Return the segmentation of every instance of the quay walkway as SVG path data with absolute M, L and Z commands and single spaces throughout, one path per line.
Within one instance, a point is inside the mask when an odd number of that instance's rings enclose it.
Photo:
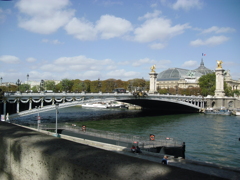
M 172 157 L 174 156 L 169 156 L 168 166 L 178 167 L 179 168 L 202 173 L 217 177 L 221 179 L 238 180 L 240 179 L 240 168 L 227 167 L 223 165 L 217 165 L 212 163 L 206 162 L 195 161 L 186 159 L 182 159 L 181 157 L 177 158 Z M 142 159 L 158 163 L 161 163 L 161 160 L 165 154 L 159 153 L 155 153 L 146 151 L 142 151 L 144 152 L 140 154 L 130 152 L 130 149 L 125 147 L 126 143 L 122 147 L 120 143 L 115 145 L 109 140 L 105 142 L 99 142 L 97 138 L 97 136 L 95 140 L 94 138 L 90 139 L 92 137 L 86 135 L 81 138 L 79 137 L 70 136 L 71 132 L 70 134 L 68 129 L 66 134 L 69 134 L 69 135 L 62 134 L 60 138 L 65 139 L 75 142 L 95 147 L 109 151 L 111 151 L 128 156 L 140 159 Z M 51 135 L 54 133 L 48 131 L 40 130 L 40 132 Z M 36 130 L 35 128 L 31 128 L 29 129 Z
M 139 146 L 141 150 L 148 151 L 158 153 L 166 153 L 175 157 L 182 157 L 183 153 L 182 146 L 182 142 L 180 141 L 175 140 L 172 138 L 163 138 L 158 137 L 154 140 L 150 140 L 149 136 L 142 136 L 134 135 L 119 133 L 104 131 L 97 130 L 89 128 L 87 128 L 85 132 L 84 130 L 83 132 L 82 127 L 71 125 L 65 125 L 67 124 L 58 126 L 58 133 L 79 138 L 86 139 L 99 142 L 125 147 L 129 149 L 134 145 L 135 146 Z M 53 124 L 47 124 L 40 126 L 40 129 L 55 132 L 55 129 Z

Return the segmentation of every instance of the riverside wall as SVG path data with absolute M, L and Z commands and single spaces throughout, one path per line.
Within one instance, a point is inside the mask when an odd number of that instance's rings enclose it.
M 70 141 L 65 139 L 55 137 L 12 124 L 0 121 L 0 180 L 24 180 L 28 179 L 35 180 L 57 180 L 66 179 L 64 180 L 93 179 L 103 180 L 112 179 L 116 180 L 137 179 L 149 179 L 147 180 L 155 179 L 196 179 L 194 180 L 203 179 L 224 179 L 222 178 L 213 176 L 197 172 L 170 166 L 142 159 L 135 158 L 114 152 L 105 150 L 87 145 Z

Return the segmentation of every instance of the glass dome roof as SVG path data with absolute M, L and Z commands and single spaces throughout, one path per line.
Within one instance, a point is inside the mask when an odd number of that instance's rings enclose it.
M 204 66 L 203 60 L 202 60 L 200 65 L 197 69 L 193 70 L 190 70 L 178 68 L 170 68 L 158 74 L 157 79 L 157 81 L 169 81 L 178 80 L 186 78 L 198 78 L 202 76 L 203 75 L 210 74 L 208 73 L 213 73 L 213 71 L 209 69 Z
M 185 69 L 175 68 L 170 68 L 158 74 L 157 79 L 159 81 L 175 80 L 179 80 L 183 77 L 187 76 L 187 75 L 189 71 L 190 70 Z
M 204 66 L 203 60 L 202 58 L 200 66 L 196 69 L 194 71 L 198 72 L 204 75 L 208 74 L 213 73 L 213 71 L 209 69 Z

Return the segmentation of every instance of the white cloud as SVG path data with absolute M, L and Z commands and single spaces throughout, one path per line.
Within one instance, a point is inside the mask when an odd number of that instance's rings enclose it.
M 19 10 L 21 14 L 20 13 L 19 20 L 19 27 L 23 28 L 29 31 L 36 33 L 45 34 L 49 34 L 55 32 L 59 28 L 65 25 L 72 17 L 74 15 L 75 11 L 71 9 L 67 9 L 67 8 L 70 4 L 70 0 L 50 0 L 52 1 L 46 0 L 37 1 L 35 0 L 21 0 L 16 3 L 16 6 Z
M 135 77 L 139 77 L 142 75 L 138 72 L 131 71 L 127 71 L 123 69 L 118 69 L 120 70 L 116 70 L 108 72 L 106 75 L 113 78 L 119 78 L 121 74 L 121 79 L 129 78 L 128 79 Z
M 152 13 L 147 13 L 142 17 L 137 18 L 140 20 L 153 18 L 157 18 L 162 12 L 158 10 L 154 10 L 154 12 Z
M 72 35 L 76 38 L 83 41 L 88 40 L 95 40 L 97 36 L 97 32 L 94 27 L 94 25 L 90 22 L 84 19 L 85 18 L 78 19 L 74 17 L 65 27 L 65 31 L 66 30 L 68 34 Z
M 192 60 L 188 61 L 184 62 L 185 63 L 181 66 L 184 67 L 191 68 L 192 67 L 196 67 L 198 65 L 197 61 L 193 61 Z
M 229 40 L 229 38 L 224 36 L 214 36 L 207 39 L 208 40 L 204 40 L 198 39 L 190 42 L 191 47 L 192 46 L 215 46 L 223 43 Z
M 144 64 L 154 64 L 157 62 L 154 60 L 152 60 L 148 58 L 143 58 L 145 59 L 141 59 L 136 61 L 131 64 L 136 67 L 139 66 L 143 65 Z
M 124 19 L 117 17 L 109 15 L 102 15 L 100 19 L 96 24 L 96 30 L 99 32 L 102 39 L 108 39 L 121 36 L 128 32 L 132 30 L 132 26 L 130 22 Z
M 131 63 L 128 61 L 121 61 L 117 63 L 119 64 L 117 65 L 125 65 L 123 66 L 128 65 Z
M 151 44 L 150 47 L 152 49 L 162 49 L 166 47 L 166 45 L 161 43 L 153 43 L 155 44 Z
M 65 43 L 58 41 L 60 40 L 55 39 L 55 40 L 44 39 L 41 41 L 45 43 L 56 44 L 63 44 Z
M 4 56 L 0 56 L 0 61 L 5 62 L 3 63 L 15 64 L 20 62 L 19 58 L 15 56 L 9 55 L 2 55 Z
M 30 57 L 26 59 L 26 61 L 31 63 L 36 61 L 36 59 L 32 57 Z
M 200 0 L 177 0 L 177 2 L 171 5 L 172 8 L 176 10 L 181 9 L 188 10 L 194 8 L 201 8 L 202 6 L 202 2 L 201 4 Z
M 202 31 L 203 35 L 205 33 L 215 33 L 219 34 L 220 33 L 226 33 L 233 32 L 237 31 L 233 28 L 227 27 L 221 27 L 221 28 L 216 26 L 212 26 L 211 28 L 206 29 Z
M 172 63 L 171 62 L 170 60 L 160 60 L 155 63 L 157 71 L 159 69 L 163 69 L 168 68 L 168 65 Z
M 147 58 L 143 58 L 145 59 L 141 59 L 133 62 L 132 65 L 132 66 L 137 67 L 141 66 L 148 67 L 149 67 L 149 70 L 152 65 L 156 65 L 156 67 L 157 69 L 166 68 L 169 63 L 170 65 L 171 61 L 169 60 L 155 60 Z
M 156 3 L 152 4 L 151 3 L 150 7 L 153 8 L 157 7 L 159 5 Z
M 60 65 L 65 65 L 63 66 L 70 65 L 88 65 L 86 66 L 90 65 L 93 66 L 97 65 L 99 67 L 105 65 L 107 65 L 114 64 L 114 63 L 111 59 L 97 60 L 90 58 L 88 58 L 84 56 L 76 56 L 74 57 L 63 57 L 59 58 L 53 62 L 55 63 L 53 64 Z
M 80 74 L 77 75 L 82 79 L 94 79 L 101 78 L 101 74 L 103 74 L 99 71 L 88 71 L 84 72 Z
M 68 67 L 53 65 L 55 64 L 45 64 L 47 65 L 43 65 L 39 68 L 44 71 L 55 72 L 64 72 L 70 70 Z
M 175 36 L 184 33 L 185 28 L 186 29 L 191 27 L 187 24 L 171 26 L 171 20 L 162 18 L 153 18 L 155 19 L 150 19 L 144 22 L 141 27 L 135 29 L 134 33 L 135 35 L 135 41 L 142 42 L 149 42 L 157 40 L 159 40 L 161 41 Z
M 11 14 L 11 10 L 9 9 L 3 10 L 1 7 L 0 10 L 0 23 L 3 23 L 5 21 L 6 17 L 6 15 Z

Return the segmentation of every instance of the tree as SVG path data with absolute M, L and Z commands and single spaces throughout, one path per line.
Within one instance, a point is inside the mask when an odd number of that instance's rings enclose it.
M 32 92 L 37 93 L 40 89 L 40 85 L 35 85 L 37 86 L 34 86 L 31 88 Z
M 29 90 L 30 90 L 30 85 L 28 84 L 22 84 L 19 86 L 19 90 L 22 92 L 25 92 Z
M 215 73 L 211 73 L 211 74 L 204 75 L 199 78 L 199 85 L 201 89 L 201 94 L 204 96 L 210 95 L 214 95 L 215 94 L 216 84 L 216 77 Z M 234 93 L 230 86 L 229 87 L 225 81 L 224 83 L 224 92 L 226 96 L 233 96 Z
M 55 82 L 52 80 L 49 80 L 45 81 L 45 86 L 46 90 L 53 90 L 55 92 L 56 87 L 55 86 Z
M 216 86 L 216 77 L 215 73 L 209 73 L 211 74 L 207 74 L 200 77 L 198 81 L 199 81 L 199 85 L 201 89 L 201 95 L 205 96 L 210 95 L 214 95 Z
M 72 87 L 74 83 L 72 83 L 74 82 L 68 79 L 62 79 L 61 83 L 61 87 L 62 91 L 72 91 Z

